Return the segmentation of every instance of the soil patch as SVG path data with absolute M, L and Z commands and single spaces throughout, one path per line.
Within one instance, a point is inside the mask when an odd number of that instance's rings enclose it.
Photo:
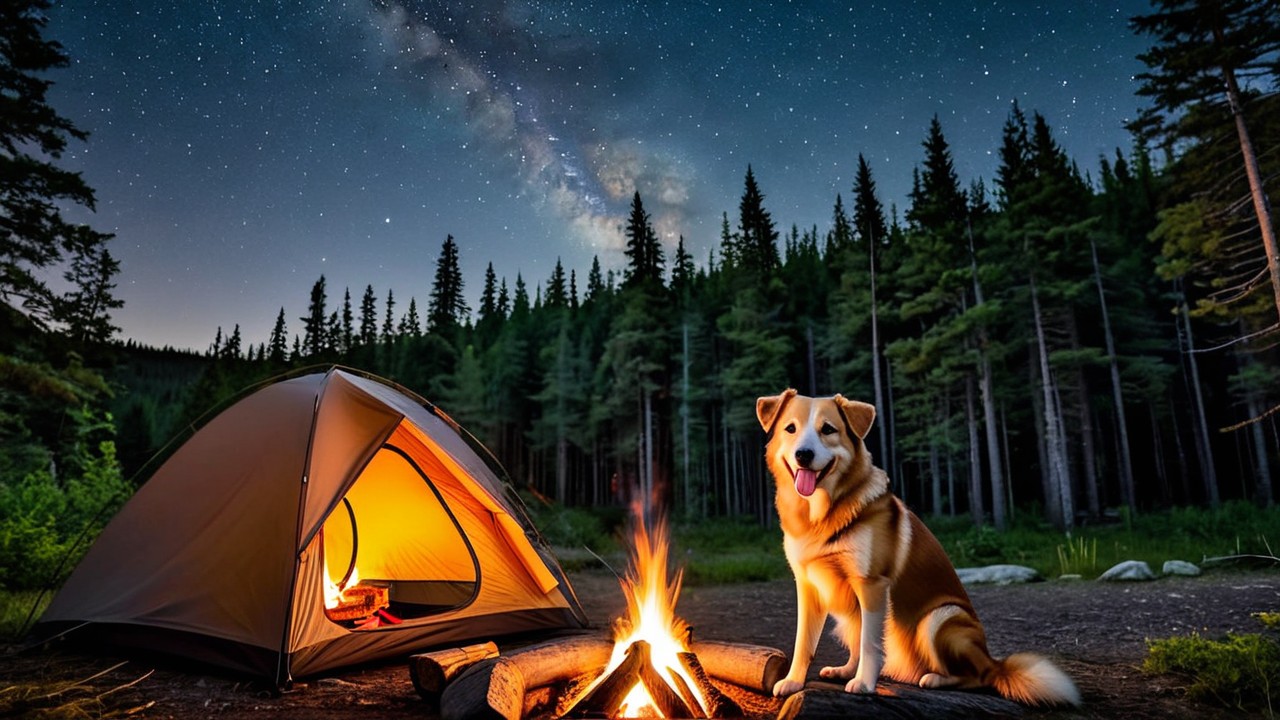
M 1082 709 L 1031 713 L 1044 718 L 1235 718 L 1240 712 L 1187 702 L 1180 678 L 1147 676 L 1140 670 L 1147 639 L 1194 633 L 1217 638 L 1229 632 L 1256 632 L 1260 626 L 1250 613 L 1280 610 L 1280 572 L 1215 572 L 1195 578 L 1169 578 L 1143 583 L 1116 583 L 1055 581 L 1023 585 L 970 587 L 971 598 L 986 627 L 992 652 L 999 657 L 1019 651 L 1035 651 L 1051 657 L 1077 682 L 1086 703 Z M 256 684 L 147 659 L 133 659 L 65 693 L 67 701 L 76 700 L 88 716 L 133 710 L 131 717 L 156 718 L 430 718 L 430 712 L 414 691 L 403 660 L 302 680 L 282 695 Z M 794 630 L 794 587 L 790 580 L 742 585 L 685 587 L 677 610 L 694 628 L 696 638 L 762 644 L 790 653 Z M 84 680 L 121 662 L 120 658 L 45 652 L 15 654 L 7 647 L 0 664 L 0 717 L 14 694 L 38 686 L 50 693 L 60 681 Z M 601 628 L 621 612 L 625 602 L 614 576 L 598 571 L 574 573 L 570 577 L 589 617 Z M 846 658 L 836 640 L 824 635 L 813 668 L 842 663 Z

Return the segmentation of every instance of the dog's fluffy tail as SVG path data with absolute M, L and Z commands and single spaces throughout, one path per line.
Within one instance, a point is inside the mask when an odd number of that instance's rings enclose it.
M 1005 698 L 1029 705 L 1081 705 L 1081 700 L 1079 692 L 1070 678 L 1046 658 L 1030 653 L 1020 653 L 1009 656 L 1002 661 L 997 661 L 984 680 Z

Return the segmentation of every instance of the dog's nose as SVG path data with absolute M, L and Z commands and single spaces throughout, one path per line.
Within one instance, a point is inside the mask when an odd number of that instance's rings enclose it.
M 799 466 L 807 468 L 812 463 L 815 454 L 813 450 L 808 448 L 800 448 L 795 451 L 795 458 Z

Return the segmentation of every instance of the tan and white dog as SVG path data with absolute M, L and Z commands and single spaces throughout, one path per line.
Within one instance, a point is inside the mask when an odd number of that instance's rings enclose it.
M 802 689 L 822 630 L 829 614 L 837 618 L 836 635 L 851 652 L 845 666 L 821 668 L 821 678 L 847 680 L 847 692 L 873 693 L 880 675 L 929 688 L 992 688 L 1006 698 L 1029 704 L 1079 704 L 1080 696 L 1071 680 L 1047 659 L 1025 652 L 997 661 L 988 652 L 984 630 L 955 571 L 939 542 L 910 510 L 890 492 L 885 472 L 874 466 L 863 441 L 876 415 L 874 406 L 841 397 L 808 398 L 789 389 L 780 395 L 757 399 L 757 416 L 768 437 L 765 457 L 776 482 L 776 504 L 784 534 L 784 548 L 797 585 L 798 621 L 790 671 L 773 689 L 774 696 L 788 696 Z

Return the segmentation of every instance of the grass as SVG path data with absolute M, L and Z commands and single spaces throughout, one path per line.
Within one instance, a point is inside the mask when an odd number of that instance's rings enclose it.
M 1267 538 L 1280 538 L 1280 511 L 1259 509 L 1245 502 L 1231 502 L 1216 510 L 1185 508 L 1142 514 L 1107 524 L 1085 525 L 1066 535 L 1040 520 L 1033 510 L 1019 513 L 1006 531 L 1000 533 L 990 526 L 974 527 L 967 517 L 924 519 L 958 568 L 1008 563 L 1032 567 L 1047 579 L 1069 574 L 1091 579 L 1125 559 L 1145 561 L 1158 573 L 1166 560 L 1183 560 L 1202 565 L 1206 558 L 1253 555 L 1272 556 Z M 714 518 L 673 522 L 673 564 L 684 566 L 686 581 L 692 584 L 718 584 L 791 578 L 781 548 L 781 532 L 775 527 L 762 527 L 750 519 Z M 600 566 L 602 559 L 619 572 L 625 567 L 625 514 L 616 508 L 604 513 L 543 506 L 535 508 L 535 521 L 568 570 Z
M 52 592 L 41 593 L 37 591 L 12 591 L 0 590 L 0 642 L 17 642 L 26 634 L 29 617 L 33 623 L 48 605 L 53 596 Z M 32 614 L 32 607 L 38 603 L 37 611 Z
M 1148 655 L 1143 664 L 1143 671 L 1154 674 L 1173 674 L 1187 678 L 1186 692 L 1191 699 L 1213 702 L 1245 712 L 1262 711 L 1266 717 L 1275 718 L 1280 694 L 1280 637 L 1275 630 L 1278 616 L 1274 613 L 1259 613 L 1255 615 L 1268 629 L 1263 633 L 1231 634 L 1220 640 L 1201 637 L 1197 634 L 1148 641 Z

